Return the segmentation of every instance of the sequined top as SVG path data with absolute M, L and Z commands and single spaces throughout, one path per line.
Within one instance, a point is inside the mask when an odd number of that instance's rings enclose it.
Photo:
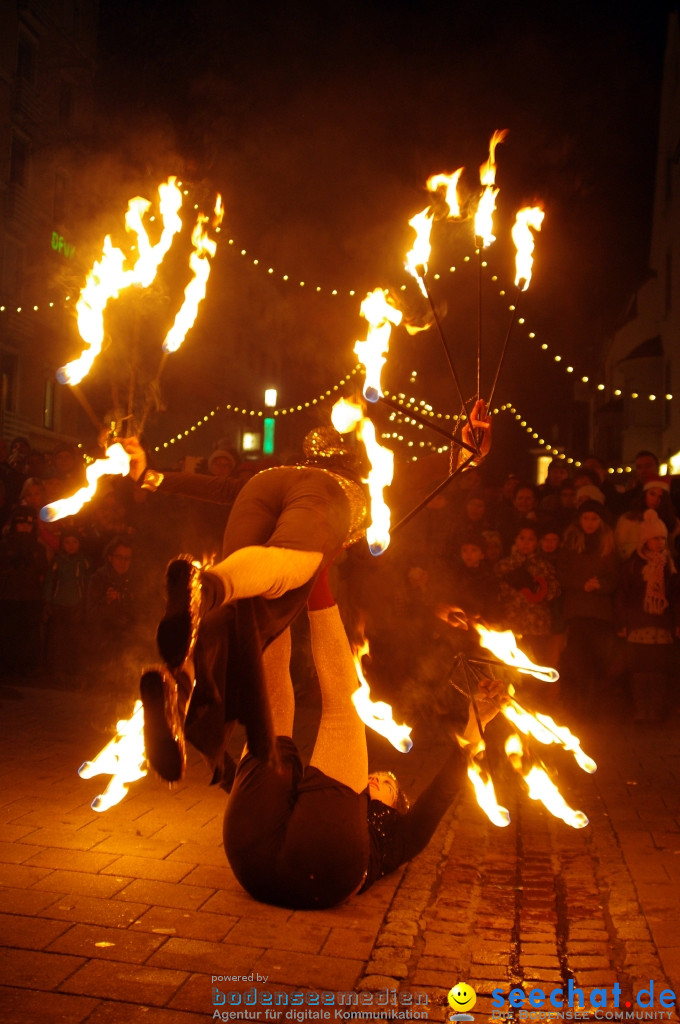
M 362 486 L 354 481 L 328 470 L 321 470 L 335 479 L 342 488 L 348 500 L 350 511 L 350 529 L 347 543 L 351 544 L 364 536 L 368 525 L 369 508 L 366 494 Z
M 367 815 L 370 847 L 369 862 L 366 878 L 360 891 L 364 891 L 380 878 L 390 873 L 422 851 L 428 843 L 445 813 L 460 791 L 465 777 L 466 755 L 457 745 L 434 778 L 405 815 L 377 800 L 369 799 Z

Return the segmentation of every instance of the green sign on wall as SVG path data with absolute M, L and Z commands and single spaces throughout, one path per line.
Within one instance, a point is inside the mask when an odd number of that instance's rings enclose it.
M 73 258 L 75 251 L 75 245 L 65 241 L 64 237 L 54 230 L 51 236 L 51 246 L 52 250 L 62 255 L 66 258 Z

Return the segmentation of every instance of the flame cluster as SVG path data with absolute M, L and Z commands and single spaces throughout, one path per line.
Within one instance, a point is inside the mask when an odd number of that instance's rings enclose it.
M 589 774 L 596 772 L 597 765 L 581 748 L 580 740 L 567 727 L 558 725 L 548 714 L 530 712 L 515 700 L 513 688 L 510 686 L 508 696 L 500 708 L 501 714 L 514 729 L 505 742 L 505 752 L 512 766 L 522 778 L 530 798 L 541 802 L 548 811 L 572 827 L 581 828 L 588 824 L 588 819 L 583 812 L 570 807 L 551 778 L 545 766 L 530 750 L 526 741 L 532 739 L 545 746 L 556 745 L 571 753 L 580 769 Z M 509 632 L 497 632 L 476 624 L 482 646 L 492 651 L 499 660 L 521 673 L 531 675 L 545 682 L 554 682 L 560 677 L 555 670 L 536 665 L 517 647 L 513 634 Z M 478 802 L 493 824 L 507 825 L 510 820 L 508 811 L 497 803 L 492 779 L 483 767 L 485 746 L 481 739 L 475 748 L 469 750 L 468 774 L 474 784 Z M 523 742 L 520 733 L 526 738 Z
M 102 813 L 121 801 L 127 792 L 129 784 L 147 775 L 143 735 L 144 715 L 141 701 L 136 701 L 131 718 L 117 721 L 115 736 L 96 756 L 93 760 L 84 762 L 78 771 L 80 777 L 87 780 L 98 775 L 110 775 L 111 778 L 105 790 L 92 801 L 92 809 Z
M 141 197 L 130 199 L 125 217 L 125 229 L 131 237 L 130 252 L 138 253 L 132 266 L 126 266 L 130 256 L 114 245 L 110 235 L 105 236 L 100 259 L 96 261 L 88 275 L 76 307 L 79 333 L 86 347 L 79 357 L 59 369 L 57 375 L 59 382 L 73 386 L 79 384 L 90 371 L 102 348 L 105 333 L 104 315 L 107 304 L 125 289 L 132 286 L 147 288 L 151 285 L 163 260 L 171 248 L 174 238 L 182 229 L 181 210 L 183 194 L 174 175 L 158 187 L 158 206 L 162 222 L 162 230 L 155 244 L 151 242 L 144 220 L 151 209 L 150 201 Z M 216 243 L 208 237 L 205 227 L 210 218 L 199 213 L 192 237 L 193 250 L 189 261 L 193 276 L 186 289 L 184 302 L 163 345 L 164 351 L 176 351 L 195 319 L 200 301 L 204 296 L 210 269 L 209 257 L 214 256 Z M 214 227 L 218 228 L 222 215 L 221 200 L 218 196 L 212 221 Z

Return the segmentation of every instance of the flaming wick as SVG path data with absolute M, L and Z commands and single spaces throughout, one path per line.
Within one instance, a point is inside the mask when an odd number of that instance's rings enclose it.
M 128 784 L 146 776 L 143 734 L 143 710 L 141 701 L 136 701 L 132 716 L 128 719 L 118 721 L 116 734 L 112 739 L 96 756 L 93 760 L 84 762 L 78 770 L 79 777 L 88 780 L 98 775 L 105 774 L 112 776 L 105 790 L 94 799 L 90 807 L 97 812 L 104 812 L 122 800 L 128 790 Z
M 120 443 L 115 443 L 107 448 L 104 459 L 95 460 L 86 469 L 87 485 L 68 498 L 60 499 L 42 508 L 40 512 L 40 518 L 45 522 L 53 522 L 67 516 L 76 514 L 87 501 L 91 500 L 96 491 L 99 479 L 105 475 L 127 475 L 129 471 L 130 457 Z

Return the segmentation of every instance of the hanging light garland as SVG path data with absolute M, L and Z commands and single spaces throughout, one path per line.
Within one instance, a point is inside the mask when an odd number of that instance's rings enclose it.
M 326 295 L 333 297 L 355 297 L 361 289 L 346 289 L 326 287 L 299 279 L 299 275 L 284 273 L 256 257 L 252 258 L 245 248 L 239 249 L 236 239 L 230 238 L 228 243 L 232 251 L 239 253 L 252 267 L 265 270 L 266 274 L 273 279 L 289 283 L 311 294 Z M 581 383 L 590 384 L 600 393 L 608 391 L 616 398 L 622 397 L 655 401 L 662 398 L 670 402 L 674 396 L 668 392 L 664 395 L 645 394 L 635 391 L 625 392 L 619 388 L 608 387 L 604 383 L 592 384 L 588 375 L 581 375 Z M 578 373 L 565 357 L 559 353 L 552 356 L 553 361 L 564 366 L 565 373 L 571 374 Z M 456 273 L 456 266 L 449 266 L 448 271 L 432 273 L 433 280 L 440 280 L 448 274 Z M 501 298 L 506 298 L 506 288 L 500 287 L 497 294 Z M 531 340 L 536 340 L 536 331 L 528 331 L 526 337 Z M 465 255 L 462 262 L 467 265 L 473 262 L 470 255 Z M 526 317 L 519 317 L 517 323 L 521 326 L 526 326 Z M 540 345 L 541 350 L 547 353 L 550 347 L 547 342 Z M 481 268 L 488 271 L 488 262 L 481 259 Z M 397 290 L 404 292 L 407 288 L 407 284 L 401 284 Z M 494 283 L 498 282 L 498 275 L 494 274 L 490 277 Z M 515 312 L 512 304 L 507 307 L 510 312 Z M 474 254 L 480 255 L 477 249 Z
M 324 296 L 354 298 L 362 289 L 333 288 L 316 284 L 300 279 L 299 275 L 284 273 L 256 257 L 252 258 L 245 248 L 239 248 L 237 241 L 231 237 L 227 242 L 232 252 L 236 252 L 252 266 L 263 271 L 271 279 L 287 282 L 309 294 Z M 612 397 L 653 402 L 673 400 L 673 393 L 659 394 L 616 388 L 592 381 L 589 375 L 582 374 L 560 353 L 551 354 L 549 343 L 541 342 L 540 349 L 555 363 L 559 364 L 567 375 L 579 377 L 581 383 L 588 385 L 601 394 L 608 392 Z M 5 304 L 0 305 L 0 313 L 17 314 L 37 313 L 59 308 L 59 304 L 53 300 L 48 302 L 28 303 L 16 306 Z M 437 281 L 457 272 L 457 267 L 453 265 L 446 271 L 433 273 L 432 278 Z M 275 416 L 299 411 L 297 406 L 287 410 L 277 410 Z M 229 411 L 241 411 L 246 415 L 259 415 L 251 410 L 239 410 L 224 406 Z M 506 288 L 498 287 L 498 297 L 504 300 L 507 296 Z M 526 336 L 529 340 L 537 341 L 536 331 L 528 330 Z M 466 255 L 462 261 L 463 265 L 473 263 L 472 256 Z M 519 317 L 517 322 L 520 327 L 526 326 L 526 317 Z M 482 259 L 481 267 L 488 272 L 488 262 Z M 399 285 L 398 291 L 407 291 L 406 283 Z M 62 301 L 66 303 L 71 302 L 71 296 L 67 294 Z M 492 274 L 491 282 L 498 283 L 498 275 Z M 507 308 L 511 313 L 515 309 L 511 303 Z M 450 417 L 437 414 L 437 418 L 449 419 Z
M 158 452 L 182 441 L 207 423 L 219 412 L 235 414 L 250 418 L 262 418 L 266 415 L 275 417 L 291 415 L 302 412 L 319 404 L 334 396 L 342 388 L 348 384 L 361 368 L 361 364 L 356 364 L 352 370 L 331 387 L 314 398 L 286 408 L 269 409 L 256 409 L 237 406 L 230 403 L 224 403 L 216 406 L 188 428 L 155 447 L 153 451 Z

